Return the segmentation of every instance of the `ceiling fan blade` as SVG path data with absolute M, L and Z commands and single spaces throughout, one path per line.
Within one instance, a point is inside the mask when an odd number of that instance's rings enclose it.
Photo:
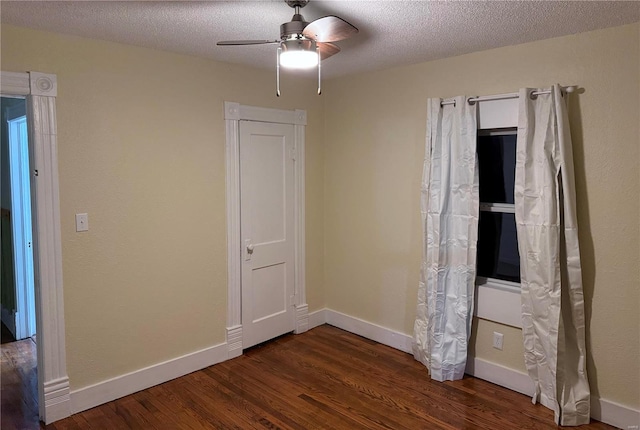
M 319 48 L 321 61 L 322 60 L 324 60 L 340 52 L 340 48 L 336 45 L 332 43 L 317 43 L 317 47 Z
M 234 46 L 251 45 L 272 44 L 281 43 L 277 40 L 230 40 L 228 41 L 223 41 L 217 42 L 217 46 Z
M 334 16 L 327 16 L 311 22 L 305 27 L 302 34 L 308 38 L 315 40 L 317 42 L 333 42 L 342 40 L 350 37 L 359 31 L 356 27 L 341 18 Z

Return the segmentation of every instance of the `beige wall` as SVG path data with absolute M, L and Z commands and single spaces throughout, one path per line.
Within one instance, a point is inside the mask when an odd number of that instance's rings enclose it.
M 225 180 L 223 100 L 251 105 L 308 111 L 307 146 L 307 274 L 308 301 L 312 310 L 325 307 L 322 288 L 323 186 L 322 148 L 323 136 L 323 100 L 315 95 L 315 81 L 283 78 L 283 98 L 275 98 L 275 73 L 270 70 L 254 70 L 187 56 L 93 40 L 34 31 L 2 25 L 2 71 L 32 70 L 58 74 L 57 100 L 63 267 L 68 371 L 72 390 L 225 341 L 227 297 Z M 88 212 L 90 232 L 75 233 L 74 213 Z
M 273 72 L 250 69 L 174 54 L 2 25 L 2 71 L 34 70 L 58 74 L 58 118 L 65 310 L 69 372 L 72 390 L 224 341 L 226 313 L 226 252 L 224 192 L 224 145 L 223 100 L 284 109 L 301 108 L 309 112 L 307 135 L 307 295 L 311 310 L 327 307 L 406 333 L 412 333 L 420 256 L 420 217 L 418 204 L 425 135 L 426 97 L 509 92 L 523 86 L 546 86 L 555 82 L 580 85 L 586 92 L 573 97 L 571 106 L 589 336 L 589 368 L 594 394 L 636 408 L 640 406 L 638 357 L 640 353 L 639 278 L 638 137 L 639 99 L 639 72 L 640 26 L 633 25 L 510 47 L 326 82 L 323 98 L 314 97 L 314 82 L 285 77 L 282 99 L 273 97 Z M 471 352 L 478 357 L 523 371 L 520 331 L 480 320 L 474 331 Z M 91 231 L 79 234 L 74 231 L 74 213 L 89 212 Z M 505 349 L 502 353 L 489 346 L 493 330 L 505 332 Z
M 328 307 L 404 333 L 412 334 L 421 253 L 419 196 L 424 152 L 427 98 L 512 92 L 524 86 L 547 87 L 553 83 L 576 84 L 585 89 L 583 94 L 571 96 L 571 126 L 574 143 L 581 247 L 588 328 L 588 368 L 593 394 L 638 409 L 640 405 L 640 338 L 638 264 L 640 231 L 638 198 L 639 126 L 639 24 L 631 25 L 509 47 L 329 81 L 326 86 L 325 141 L 325 285 Z M 515 369 L 524 370 L 520 330 L 477 320 L 471 351 L 475 356 Z M 491 335 L 494 330 L 505 332 L 504 352 L 491 349 Z

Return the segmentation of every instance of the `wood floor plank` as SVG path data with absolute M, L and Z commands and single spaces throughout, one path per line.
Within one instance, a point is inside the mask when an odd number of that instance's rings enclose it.
M 462 404 L 465 410 L 465 414 L 459 413 L 454 415 L 464 416 L 466 420 L 478 427 L 487 427 L 491 425 L 508 425 L 508 419 L 505 423 L 504 414 L 492 414 L 492 404 L 491 400 L 479 403 L 475 396 L 470 396 L 462 390 L 457 387 L 453 390 L 449 389 L 446 382 L 439 387 L 441 394 L 436 395 L 439 400 L 436 405 L 446 405 L 446 413 L 457 412 L 458 404 Z M 409 379 L 399 382 L 392 387 L 385 387 L 386 390 L 393 392 L 396 387 L 401 386 L 403 395 L 398 398 L 402 399 L 398 406 L 404 409 L 410 407 L 405 400 L 408 400 L 406 388 L 416 381 L 414 375 Z M 362 368 L 366 376 L 379 374 L 377 370 L 372 368 L 365 362 L 360 362 L 361 358 L 352 355 L 348 357 L 348 361 L 353 361 L 357 367 Z M 521 423 L 520 425 L 529 428 L 539 428 L 532 423 Z M 463 426 L 463 423 L 458 422 L 453 424 L 457 427 Z M 415 366 L 415 363 L 406 362 L 405 365 Z M 346 350 L 345 345 L 340 345 L 340 350 Z M 366 350 L 362 345 L 358 345 L 356 348 Z M 330 360 L 330 357 L 323 357 L 322 360 Z
M 0 428 L 33 429 L 39 428 L 37 398 L 37 373 L 36 369 L 37 363 L 35 344 L 31 339 L 16 341 L 8 341 L 0 345 L 0 379 L 1 383 L 0 406 Z
M 347 410 L 355 417 L 365 417 L 367 428 L 373 428 L 378 425 L 384 428 L 389 425 L 393 428 L 398 429 L 407 428 L 402 422 L 405 414 L 413 412 L 406 408 L 402 408 L 396 401 L 384 394 L 372 391 L 370 387 L 375 383 L 373 376 L 361 384 L 353 378 L 354 368 L 342 367 L 341 372 L 332 372 L 323 366 L 329 364 L 332 369 L 339 368 L 339 363 L 332 363 L 321 356 L 308 359 L 306 364 L 301 362 L 297 371 L 295 366 L 289 373 L 282 378 L 293 377 L 292 384 L 302 384 L 302 380 L 306 382 L 307 398 L 323 399 L 338 410 Z M 274 351 L 276 363 L 282 361 L 282 355 L 296 355 L 297 351 Z M 423 418 L 432 425 L 432 428 L 451 428 L 438 422 L 425 414 Z M 323 380 L 332 380 L 333 390 L 323 389 Z
M 418 429 L 441 430 L 474 429 L 494 430 L 509 429 L 544 430 L 556 429 L 551 411 L 539 405 L 532 405 L 528 397 L 472 377 L 441 383 L 432 381 L 425 367 L 407 354 L 325 324 L 301 335 L 287 335 L 245 351 L 242 356 L 131 395 L 81 413 L 46 427 L 55 430 L 142 429 L 146 430 L 261 429 L 301 430 L 312 429 L 333 430 L 352 429 L 409 430 Z M 36 394 L 35 345 L 11 343 L 2 346 L 2 430 L 44 428 L 38 422 Z M 595 422 L 580 429 L 597 430 L 613 429 L 605 424 Z
M 450 416 L 450 407 L 441 401 L 433 403 L 434 408 L 426 408 L 424 403 L 417 407 L 408 406 L 403 400 L 404 392 L 393 395 L 396 386 L 400 385 L 396 379 L 383 376 L 365 362 L 359 363 L 355 366 L 350 366 L 343 360 L 335 360 L 331 354 L 324 354 L 320 345 L 314 345 L 315 356 L 307 360 L 313 362 L 317 368 L 326 367 L 322 372 L 340 387 L 339 393 L 356 393 L 352 398 L 342 400 L 349 404 L 357 404 L 362 402 L 363 413 L 369 414 L 372 409 L 380 412 L 386 416 L 401 420 L 406 428 L 415 428 L 416 423 L 428 423 L 431 428 L 461 428 L 464 424 L 463 420 Z M 440 407 L 445 416 L 439 416 L 437 412 Z
M 284 387 L 274 388 L 265 381 L 272 372 L 264 368 L 257 371 L 251 359 L 246 359 L 241 362 L 239 366 L 231 368 L 227 371 L 219 372 L 214 368 L 204 369 L 216 382 L 226 387 L 237 395 L 258 406 L 267 413 L 286 423 L 286 428 L 301 430 L 306 429 L 313 422 L 308 420 L 311 415 L 299 411 L 304 411 L 297 402 L 295 394 L 291 392 L 291 387 Z

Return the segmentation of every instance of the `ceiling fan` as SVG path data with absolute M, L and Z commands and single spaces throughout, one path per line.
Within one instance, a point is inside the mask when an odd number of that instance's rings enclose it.
M 291 21 L 284 23 L 280 26 L 280 40 L 239 40 L 221 41 L 216 44 L 222 46 L 231 46 L 277 44 L 277 88 L 276 95 L 280 97 L 280 66 L 287 68 L 302 69 L 318 66 L 318 94 L 321 94 L 321 61 L 339 52 L 340 48 L 333 43 L 350 37 L 359 31 L 355 26 L 336 16 L 328 16 L 317 19 L 308 23 L 300 13 L 300 9 L 307 5 L 310 0 L 284 0 L 295 12 Z

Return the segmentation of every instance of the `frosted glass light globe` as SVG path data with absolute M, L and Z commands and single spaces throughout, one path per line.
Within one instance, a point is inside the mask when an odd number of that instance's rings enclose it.
M 297 69 L 304 69 L 316 67 L 319 61 L 319 56 L 316 49 L 316 44 L 314 41 L 306 39 L 293 39 L 282 42 L 281 47 L 282 50 L 279 59 L 281 67 Z

